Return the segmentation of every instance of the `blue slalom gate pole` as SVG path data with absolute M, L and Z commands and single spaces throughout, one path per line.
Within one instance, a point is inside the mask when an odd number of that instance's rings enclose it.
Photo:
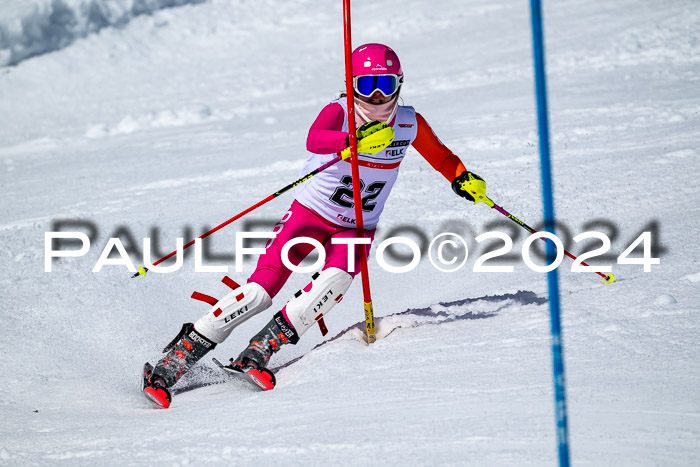
M 539 143 L 541 166 L 541 172 L 544 212 L 545 230 L 554 234 L 555 228 L 548 125 L 548 117 L 544 54 L 544 46 L 541 4 L 540 0 L 531 0 L 531 10 L 534 62 L 538 121 Z M 556 425 L 559 461 L 560 466 L 569 466 L 568 428 L 562 339 L 561 332 L 558 275 L 557 269 L 555 268 L 548 273 L 548 288 L 550 308 L 551 334 Z M 556 256 L 556 247 L 552 241 L 547 241 L 546 249 L 548 264 L 552 263 Z

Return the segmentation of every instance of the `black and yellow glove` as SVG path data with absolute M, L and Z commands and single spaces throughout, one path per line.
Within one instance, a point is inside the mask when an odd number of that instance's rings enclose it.
M 356 132 L 357 138 L 357 147 L 358 153 L 375 154 L 384 149 L 392 143 L 394 138 L 394 129 L 385 123 L 377 121 L 371 121 L 358 128 Z M 346 147 L 341 153 L 342 159 L 348 159 L 350 156 L 350 147 Z
M 452 181 L 451 185 L 454 192 L 459 196 L 471 201 L 475 204 L 479 202 L 483 202 L 493 208 L 493 203 L 486 195 L 486 183 L 483 178 L 478 175 L 468 171 L 464 171 Z

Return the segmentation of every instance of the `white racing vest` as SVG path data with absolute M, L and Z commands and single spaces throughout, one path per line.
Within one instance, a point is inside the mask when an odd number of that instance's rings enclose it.
M 359 154 L 359 168 L 361 183 L 361 193 L 364 225 L 366 229 L 375 229 L 389 194 L 397 178 L 400 164 L 417 134 L 417 125 L 415 109 L 409 106 L 398 106 L 393 126 L 395 133 L 393 144 L 377 154 Z M 303 205 L 313 210 L 324 218 L 339 226 L 356 227 L 351 170 L 351 162 L 342 160 L 334 165 L 319 173 L 295 188 L 295 198 Z M 318 155 L 313 153 L 307 160 L 301 171 L 302 176 L 334 158 L 337 154 Z M 335 101 L 341 105 L 344 111 L 343 131 L 348 133 L 347 101 L 343 98 Z

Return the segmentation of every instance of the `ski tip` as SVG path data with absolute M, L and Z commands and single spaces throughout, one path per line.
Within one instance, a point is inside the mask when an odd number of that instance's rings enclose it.
M 259 370 L 257 369 L 249 369 L 246 373 L 249 378 L 261 389 L 264 391 L 273 390 L 276 384 L 276 379 L 273 373 L 266 369 Z
M 611 284 L 615 282 L 615 276 L 611 273 L 612 274 L 608 274 L 607 278 L 604 281 L 605 284 Z
M 171 400 L 171 394 L 167 389 L 159 385 L 153 385 L 151 382 L 151 377 L 153 370 L 153 366 L 148 362 L 146 362 L 143 369 L 143 393 L 156 407 L 166 409 L 170 406 Z
M 234 364 L 225 365 L 215 358 L 211 360 L 222 370 L 231 375 L 241 377 L 251 383 L 258 388 L 264 391 L 273 390 L 276 384 L 276 379 L 274 373 L 265 368 L 260 369 L 249 367 L 242 368 L 232 365 Z
M 170 405 L 171 401 L 171 397 L 169 393 L 166 389 L 148 386 L 143 389 L 144 394 L 159 408 L 167 409 Z

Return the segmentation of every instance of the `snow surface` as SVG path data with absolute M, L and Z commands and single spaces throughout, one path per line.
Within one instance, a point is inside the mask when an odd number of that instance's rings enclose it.
M 69 45 L 79 38 L 85 37 L 106 27 L 122 27 L 135 17 L 169 7 L 200 3 L 205 0 L 35 0 L 31 1 L 21 0 L 4 0 L 0 5 L 0 66 L 15 65 L 30 57 L 60 49 Z
M 368 347 L 359 340 L 362 313 L 359 280 L 327 320 L 327 341 L 313 328 L 296 347 L 285 347 L 276 357 L 278 388 L 262 394 L 210 370 L 209 362 L 181 382 L 170 410 L 154 410 L 140 392 L 138 380 L 143 362 L 155 360 L 183 323 L 196 320 L 208 307 L 189 298 L 193 290 L 221 297 L 226 291 L 218 273 L 195 273 L 191 256 L 178 273 L 132 279 L 122 266 L 90 272 L 110 235 L 130 233 L 136 243 L 152 235 L 166 252 L 180 238 L 213 226 L 296 179 L 304 160 L 306 131 L 318 112 L 343 87 L 342 2 L 214 1 L 160 10 L 177 2 L 30 1 L 0 8 L 2 63 L 18 65 L 0 68 L 0 278 L 3 343 L 0 432 L 0 465 L 148 465 L 222 464 L 553 465 L 556 459 L 546 278 L 513 259 L 514 273 L 471 273 L 482 247 L 472 241 L 477 234 L 498 229 L 513 235 L 516 254 L 525 237 L 494 211 L 460 203 L 442 177 L 411 149 L 383 216 L 378 241 L 400 226 L 416 226 L 429 237 L 452 230 L 470 239 L 471 257 L 462 273 L 439 273 L 425 257 L 414 271 L 400 275 L 384 272 L 372 257 L 369 270 L 380 341 Z M 560 270 L 572 463 L 579 465 L 695 465 L 700 455 L 699 231 L 700 79 L 700 9 L 696 0 L 599 2 L 564 0 L 544 4 L 556 212 L 571 236 L 592 228 L 614 233 L 611 262 L 655 220 L 662 263 L 645 274 L 640 266 L 615 266 L 616 284 L 605 286 L 595 274 L 571 273 L 567 261 Z M 406 77 L 403 99 L 424 115 L 444 142 L 487 181 L 493 200 L 533 226 L 542 219 L 528 2 L 511 0 L 389 0 L 353 3 L 354 43 L 387 42 L 400 54 Z M 54 261 L 52 273 L 44 273 L 44 233 L 64 219 L 92 221 L 98 236 L 86 257 Z M 222 360 L 235 356 L 270 315 L 269 311 L 247 322 L 211 354 Z M 248 215 L 251 220 L 276 222 L 292 200 L 286 195 Z M 58 5 L 74 13 L 76 25 L 52 36 L 50 18 Z M 231 254 L 237 224 L 211 238 L 216 254 Z M 307 275 L 294 276 L 275 300 L 275 310 L 309 280 Z M 110 6 L 122 12 L 95 26 L 84 8 Z M 240 282 L 252 271 L 255 261 L 247 261 L 244 273 L 228 273 Z M 148 5 L 147 14 L 137 15 L 136 5 Z

